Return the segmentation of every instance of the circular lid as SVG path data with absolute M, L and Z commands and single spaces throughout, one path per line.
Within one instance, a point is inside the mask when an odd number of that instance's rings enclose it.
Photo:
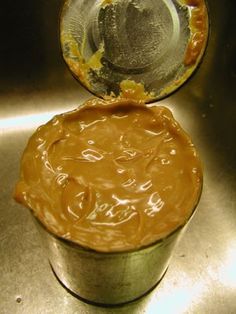
M 148 102 L 163 98 L 178 88 L 189 78 L 200 61 L 206 46 L 208 30 L 208 21 L 206 5 L 203 0 L 95 0 L 66 0 L 62 10 L 60 28 L 60 39 L 64 59 L 75 77 L 88 89 L 93 93 L 104 98 L 112 96 L 139 99 Z

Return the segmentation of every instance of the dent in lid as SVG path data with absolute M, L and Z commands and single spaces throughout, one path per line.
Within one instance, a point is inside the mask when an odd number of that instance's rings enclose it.
M 148 108 L 142 101 L 124 100 L 119 99 L 108 101 L 92 99 L 76 110 L 56 116 L 36 131 L 30 139 L 22 157 L 20 179 L 15 188 L 15 199 L 31 209 L 36 217 L 53 233 L 88 248 L 104 252 L 127 251 L 146 246 L 168 235 L 186 222 L 191 215 L 199 199 L 202 181 L 202 170 L 196 150 L 189 137 L 175 120 L 167 108 L 159 106 Z

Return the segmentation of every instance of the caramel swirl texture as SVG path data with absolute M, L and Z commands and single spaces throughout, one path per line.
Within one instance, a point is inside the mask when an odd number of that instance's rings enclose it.
M 166 236 L 185 223 L 191 215 L 198 201 L 201 190 L 202 174 L 200 162 L 196 151 L 189 137 L 175 120 L 168 109 L 160 106 L 148 107 L 143 103 L 130 100 L 106 100 L 92 99 L 74 111 L 58 115 L 37 130 L 30 139 L 22 157 L 20 179 L 16 186 L 14 196 L 17 201 L 29 207 L 46 228 L 56 235 L 79 244 L 84 247 L 103 252 L 109 252 L 133 250 L 150 244 Z

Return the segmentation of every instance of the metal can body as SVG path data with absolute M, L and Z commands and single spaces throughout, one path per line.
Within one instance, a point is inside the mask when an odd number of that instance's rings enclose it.
M 184 228 L 180 228 L 164 239 L 144 248 L 135 251 L 108 253 L 103 253 L 85 249 L 80 246 L 51 234 L 41 223 L 36 220 L 50 263 L 55 274 L 63 285 L 78 296 L 90 302 L 102 304 L 119 304 L 128 302 L 139 298 L 153 288 L 162 278 L 168 266 L 173 249 L 177 242 Z

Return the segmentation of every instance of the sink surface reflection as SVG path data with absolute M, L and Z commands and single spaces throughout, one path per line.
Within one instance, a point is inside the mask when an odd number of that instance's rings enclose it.
M 205 178 L 202 198 L 196 214 L 176 251 L 166 275 L 157 288 L 147 296 L 136 302 L 123 307 L 113 309 L 97 307 L 79 301 L 64 290 L 55 279 L 45 258 L 29 212 L 12 201 L 12 189 L 18 177 L 20 157 L 28 138 L 37 126 L 49 120 L 54 114 L 75 108 L 91 96 L 72 77 L 62 59 L 58 39 L 58 17 L 62 1 L 28 1 L 24 0 L 19 3 L 4 2 L 1 9 L 0 18 L 4 31 L 0 48 L 0 149 L 1 180 L 0 199 L 1 207 L 0 226 L 1 289 L 0 296 L 2 313 L 184 313 L 236 313 L 236 277 L 235 273 L 236 257 L 236 184 L 235 176 L 236 160 L 235 132 L 236 120 L 235 92 L 236 82 L 236 50 L 235 33 L 236 25 L 234 15 L 236 4 L 231 1 L 224 2 L 217 0 L 208 0 L 211 28 L 208 46 L 203 62 L 195 75 L 178 92 L 158 103 L 172 109 L 176 118 L 191 135 L 201 154 L 204 167 Z

